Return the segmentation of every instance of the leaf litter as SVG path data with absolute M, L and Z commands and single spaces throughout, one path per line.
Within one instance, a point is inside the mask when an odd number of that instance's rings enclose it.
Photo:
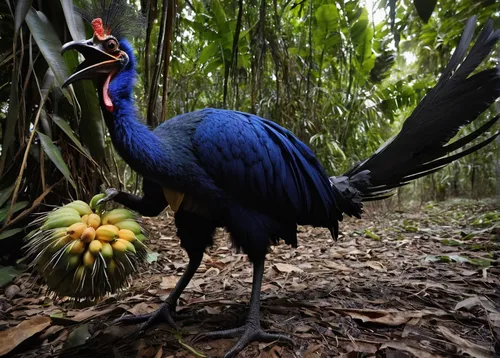
M 262 325 L 264 329 L 284 332 L 293 337 L 296 343 L 294 347 L 276 344 L 253 343 L 239 356 L 244 357 L 430 357 L 467 356 L 488 357 L 500 350 L 500 296 L 498 290 L 500 286 L 500 220 L 493 201 L 453 201 L 396 211 L 374 205 L 368 206 L 363 221 L 347 219 L 342 223 L 342 233 L 338 242 L 334 243 L 327 230 L 308 227 L 298 227 L 299 248 L 294 249 L 282 244 L 272 248 L 268 258 L 262 289 Z M 233 252 L 228 233 L 217 229 L 216 245 L 207 252 L 200 268 L 179 302 L 176 319 L 181 331 L 176 332 L 166 324 L 159 324 L 140 335 L 134 335 L 135 326 L 115 326 L 112 321 L 124 314 L 139 315 L 156 310 L 175 286 L 184 269 L 187 259 L 176 238 L 171 212 L 160 217 L 144 219 L 151 233 L 151 258 L 128 290 L 93 303 L 76 303 L 65 300 L 54 301 L 47 293 L 45 287 L 37 285 L 26 272 L 0 290 L 0 353 L 14 357 L 43 358 L 56 355 L 63 357 L 113 356 L 118 357 L 220 357 L 235 341 L 226 339 L 193 342 L 193 338 L 205 331 L 237 327 L 244 322 L 251 288 L 252 268 L 245 256 Z M 123 339 L 130 333 L 133 339 Z

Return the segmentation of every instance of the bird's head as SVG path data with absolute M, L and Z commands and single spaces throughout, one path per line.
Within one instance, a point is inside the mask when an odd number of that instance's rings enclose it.
M 130 61 L 130 57 L 128 53 L 121 48 L 120 43 L 117 38 L 104 30 L 103 24 L 101 18 L 97 18 L 92 21 L 92 26 L 94 30 L 94 34 L 92 38 L 88 40 L 67 42 L 62 48 L 63 53 L 69 50 L 75 50 L 81 53 L 85 59 L 77 68 L 74 74 L 72 75 L 64 82 L 63 87 L 65 87 L 76 81 L 86 79 L 100 79 L 99 83 L 103 85 L 102 93 L 105 106 L 109 111 L 113 111 L 113 104 L 108 92 L 111 81 L 118 72 L 127 67 Z
M 134 68 L 135 61 L 132 48 L 125 38 L 125 34 L 133 35 L 133 32 L 137 32 L 137 26 L 140 20 L 134 12 L 133 8 L 127 4 L 127 0 L 90 0 L 81 11 L 84 18 L 92 25 L 93 35 L 91 39 L 80 41 L 71 41 L 62 46 L 62 53 L 74 49 L 84 56 L 84 61 L 78 66 L 73 74 L 64 82 L 63 88 L 79 80 L 88 79 L 95 79 L 99 85 L 105 107 L 108 111 L 113 112 L 113 96 L 125 91 L 131 91 L 135 75 L 135 71 L 129 71 Z

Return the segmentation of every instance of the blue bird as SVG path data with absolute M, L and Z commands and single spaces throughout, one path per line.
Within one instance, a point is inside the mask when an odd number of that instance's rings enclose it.
M 205 337 L 241 337 L 225 357 L 234 357 L 252 341 L 293 341 L 282 334 L 263 332 L 260 323 L 260 292 L 266 254 L 270 246 L 282 238 L 288 245 L 297 246 L 297 224 L 328 228 L 336 239 L 338 232 L 338 223 L 344 215 L 361 218 L 363 201 L 384 199 L 395 189 L 415 179 L 431 173 L 493 141 L 497 134 L 469 147 L 463 147 L 490 129 L 498 119 L 498 115 L 467 136 L 448 144 L 461 127 L 473 121 L 500 96 L 500 68 L 496 67 L 471 74 L 488 55 L 500 37 L 500 30 L 494 30 L 491 20 L 486 24 L 467 56 L 467 51 L 474 34 L 476 18 L 469 18 L 459 44 L 435 87 L 431 89 L 404 124 L 400 132 L 370 157 L 339 177 L 329 177 L 310 149 L 289 131 L 270 121 L 251 114 L 231 110 L 205 109 L 177 116 L 151 130 L 140 120 L 133 95 L 133 90 L 137 72 L 133 48 L 124 35 L 127 23 L 123 18 L 123 11 L 132 11 L 123 0 L 95 1 L 93 11 L 84 12 L 95 33 L 90 40 L 70 42 L 64 45 L 63 52 L 72 49 L 80 52 L 85 58 L 64 86 L 83 79 L 97 79 L 101 107 L 114 146 L 122 158 L 144 178 L 144 196 L 140 197 L 110 189 L 107 197 L 144 215 L 156 216 L 169 204 L 174 211 L 178 237 L 189 258 L 187 268 L 163 306 L 153 314 L 134 317 L 125 317 L 120 321 L 142 323 L 141 330 L 163 319 L 175 327 L 173 316 L 178 299 L 200 265 L 205 250 L 212 245 L 216 227 L 226 227 L 235 246 L 247 254 L 254 268 L 249 312 L 245 325 L 239 328 L 209 333 Z

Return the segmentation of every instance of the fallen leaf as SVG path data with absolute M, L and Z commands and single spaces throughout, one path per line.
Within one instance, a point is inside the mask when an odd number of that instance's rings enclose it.
M 420 318 L 429 315 L 443 316 L 448 314 L 446 312 L 437 310 L 435 311 L 424 310 L 420 311 L 406 311 L 384 310 L 356 309 L 352 309 L 336 308 L 335 310 L 342 312 L 355 319 L 359 319 L 363 322 L 368 322 L 382 324 L 390 326 L 398 326 L 408 322 L 413 318 Z
M 353 269 L 349 267 L 342 264 L 337 263 L 332 261 L 325 261 L 324 260 L 323 265 L 330 269 L 333 269 L 338 271 L 351 272 L 353 271 Z
M 299 273 L 304 271 L 303 270 L 296 266 L 290 264 L 280 263 L 276 263 L 272 266 L 280 272 L 284 273 L 299 272 Z
M 457 303 L 456 307 L 455 305 L 455 310 L 459 310 L 462 308 L 469 310 L 473 307 L 476 306 L 481 306 L 487 311 L 491 313 L 497 313 L 497 311 L 495 307 L 486 297 L 482 296 L 474 296 Z
M 171 289 L 175 288 L 176 285 L 179 278 L 178 276 L 165 276 L 167 277 L 162 277 L 162 281 L 160 284 L 160 288 L 163 289 Z
M 438 331 L 442 333 L 444 337 L 457 346 L 458 352 L 461 356 L 465 353 L 473 357 L 479 358 L 483 358 L 491 357 L 491 352 L 487 349 L 483 347 L 473 343 L 459 336 L 453 332 L 449 329 L 443 326 L 438 326 Z
M 416 357 L 423 358 L 434 358 L 441 357 L 440 355 L 436 355 L 415 347 L 411 346 L 412 341 L 406 341 L 402 340 L 400 341 L 391 341 L 383 343 L 379 349 L 382 350 L 382 349 L 391 348 L 396 350 L 410 353 Z
M 4 355 L 11 351 L 27 339 L 36 334 L 42 331 L 46 328 L 51 324 L 51 318 L 44 316 L 38 316 L 31 319 L 22 322 L 16 326 L 12 328 L 8 329 L 4 331 L 0 331 L 0 356 Z

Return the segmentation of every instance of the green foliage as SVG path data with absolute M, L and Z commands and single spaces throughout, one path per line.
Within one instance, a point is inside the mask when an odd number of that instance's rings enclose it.
M 160 112 L 167 113 L 168 117 L 206 107 L 224 107 L 251 112 L 270 119 L 288 128 L 311 147 L 330 174 L 338 174 L 372 154 L 382 143 L 394 135 L 419 101 L 434 84 L 456 45 L 467 17 L 476 14 L 481 25 L 492 15 L 498 24 L 498 4 L 492 0 L 466 1 L 418 1 L 307 0 L 298 2 L 205 0 L 179 1 L 175 10 L 163 8 L 162 1 L 130 1 L 146 16 L 146 35 L 132 40 L 137 52 L 139 71 L 136 100 L 148 124 L 154 126 L 161 120 Z M 74 13 L 72 1 L 33 2 L 26 0 L 8 0 L 0 3 L 0 129 L 2 148 L 0 158 L 0 210 L 7 210 L 2 233 L 15 233 L 29 213 L 40 204 L 58 204 L 71 196 L 89 199 L 104 182 L 133 192 L 139 190 L 139 178 L 114 152 L 104 125 L 94 85 L 89 81 L 78 82 L 64 91 L 59 86 L 78 64 L 76 53 L 60 54 L 61 44 L 72 39 L 85 39 L 85 27 L 79 15 Z M 479 153 L 467 157 L 401 191 L 402 195 L 419 195 L 422 200 L 442 199 L 450 195 L 490 195 L 495 187 L 494 159 L 498 148 L 490 144 Z M 15 210 L 18 202 L 36 203 L 23 210 Z

